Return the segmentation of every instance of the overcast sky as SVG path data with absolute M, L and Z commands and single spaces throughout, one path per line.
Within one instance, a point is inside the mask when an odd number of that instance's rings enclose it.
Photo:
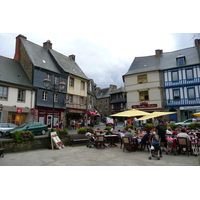
M 26 2 L 22 0 L 16 1 L 10 1 L 3 3 L 6 8 L 12 2 L 13 8 L 9 7 L 11 15 L 10 16 L 5 8 L 0 14 L 0 17 L 4 15 L 4 19 L 1 23 L 0 44 L 0 55 L 13 58 L 15 50 L 15 39 L 17 35 L 22 34 L 26 36 L 28 40 L 42 46 L 45 41 L 50 40 L 53 44 L 53 49 L 65 55 L 75 54 L 77 63 L 88 77 L 93 79 L 97 86 L 103 88 L 107 87 L 111 84 L 115 84 L 119 87 L 124 86 L 122 77 L 128 70 L 135 57 L 142 56 L 154 55 L 156 49 L 163 49 L 163 52 L 167 52 L 194 46 L 194 39 L 200 38 L 200 34 L 196 33 L 189 33 L 195 31 L 191 25 L 194 21 L 184 15 L 178 19 L 174 18 L 178 15 L 176 7 L 178 4 L 174 3 L 172 7 L 170 4 L 158 6 L 154 9 L 148 7 L 159 1 L 143 1 L 137 4 L 132 1 L 127 0 L 121 1 L 92 1 L 88 0 L 80 1 L 79 0 L 67 1 L 63 4 L 64 1 L 56 0 L 57 4 L 53 4 L 47 1 L 36 1 L 27 5 L 23 8 L 23 12 L 17 12 L 17 8 L 22 9 L 19 5 Z M 189 8 L 187 4 L 181 9 L 183 11 Z M 170 32 L 185 31 L 182 33 L 172 33 Z M 196 6 L 192 6 L 195 14 Z M 188 29 L 181 29 L 184 25 Z M 177 1 L 183 5 L 182 1 Z

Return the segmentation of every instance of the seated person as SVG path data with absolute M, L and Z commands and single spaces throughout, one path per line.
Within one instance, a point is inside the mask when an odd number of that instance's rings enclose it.
M 124 136 L 125 137 L 129 137 L 131 145 L 132 144 L 133 144 L 132 138 L 133 140 L 133 135 L 130 131 L 132 130 L 130 129 L 127 130 L 129 131 L 123 130 Z
M 119 130 L 118 131 L 118 137 L 121 138 L 124 136 L 124 133 Z
M 179 137 L 183 137 L 188 139 L 188 142 L 192 141 L 191 140 L 190 136 L 187 134 L 185 129 L 183 128 L 182 127 L 181 132 L 177 135 L 177 139 Z

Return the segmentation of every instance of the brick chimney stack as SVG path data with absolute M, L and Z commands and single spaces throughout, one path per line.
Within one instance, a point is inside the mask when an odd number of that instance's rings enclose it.
M 20 61 L 21 58 L 20 53 L 21 40 L 19 39 L 22 38 L 26 39 L 28 38 L 24 36 L 20 34 L 20 36 L 19 34 L 16 38 L 16 44 L 15 51 L 14 60 Z
M 160 57 L 163 53 L 163 50 L 162 49 L 159 49 L 155 50 L 155 55 L 156 57 Z
M 47 41 L 43 43 L 43 48 L 50 49 L 52 49 L 52 44 L 50 40 L 47 40 Z
M 73 60 L 74 62 L 75 60 L 75 55 L 73 54 L 68 56 L 70 57 L 69 58 Z

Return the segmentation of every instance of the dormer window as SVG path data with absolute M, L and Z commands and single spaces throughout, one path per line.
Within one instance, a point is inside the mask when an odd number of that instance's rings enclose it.
M 182 66 L 186 65 L 186 60 L 185 56 L 180 54 L 176 59 L 177 65 L 178 66 Z

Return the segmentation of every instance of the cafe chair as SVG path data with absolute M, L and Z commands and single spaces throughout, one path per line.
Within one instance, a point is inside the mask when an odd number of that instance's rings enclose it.
M 187 154 L 188 154 L 188 157 L 191 150 L 190 148 L 190 144 L 187 138 L 181 137 L 177 137 L 177 142 L 178 154 L 182 154 L 180 153 L 184 151 L 182 150 L 185 149 Z
M 105 139 L 103 135 L 98 135 L 96 140 L 95 143 L 96 148 L 105 148 L 105 142 L 104 141 Z
M 130 152 L 132 151 L 135 146 L 133 142 L 132 144 L 129 137 L 125 137 L 121 138 L 123 139 L 123 153 L 125 149 Z

